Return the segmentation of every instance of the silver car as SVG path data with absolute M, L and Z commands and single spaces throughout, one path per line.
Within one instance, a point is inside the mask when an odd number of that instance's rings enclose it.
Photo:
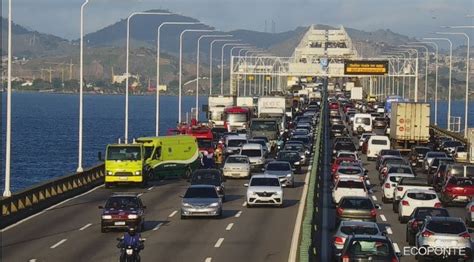
M 447 154 L 444 152 L 431 151 L 431 152 L 426 153 L 425 157 L 423 161 L 423 167 L 425 172 L 428 172 L 429 170 L 429 168 L 434 160 L 434 158 L 439 157 L 447 157 Z
M 269 176 L 273 176 L 278 177 L 279 180 L 283 187 L 294 187 L 294 176 L 292 168 L 290 163 L 286 161 L 272 161 L 266 165 L 264 174 Z
M 461 218 L 455 217 L 427 217 L 423 225 L 416 236 L 416 246 L 418 247 L 435 248 L 433 249 L 440 248 L 456 250 L 463 250 L 471 257 L 468 259 L 472 259 L 470 233 Z M 434 257 L 436 252 L 431 252 L 431 254 L 427 254 L 427 257 Z M 469 262 L 473 260 L 465 260 Z
M 474 199 L 467 204 L 466 209 L 466 224 L 472 227 L 473 225 L 474 227 Z
M 223 175 L 226 177 L 240 178 L 249 177 L 250 175 L 250 162 L 248 157 L 244 155 L 232 155 L 228 157 L 227 158 L 223 168 Z
M 360 234 L 364 235 L 381 236 L 385 234 L 384 232 L 380 231 L 379 227 L 378 227 L 377 223 L 373 222 L 353 221 L 341 221 L 337 230 L 333 237 L 334 242 L 333 243 L 334 253 L 336 254 L 340 252 L 344 246 L 345 240 L 350 236 L 356 234 L 360 235 Z
M 209 185 L 191 185 L 187 190 L 182 200 L 181 209 L 181 220 L 191 216 L 213 216 L 218 217 L 222 216 L 222 200 L 219 196 L 215 186 Z

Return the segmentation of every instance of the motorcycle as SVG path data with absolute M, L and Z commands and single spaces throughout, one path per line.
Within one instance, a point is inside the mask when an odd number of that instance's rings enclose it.
M 121 238 L 117 238 L 118 243 L 117 246 L 121 250 L 120 257 L 120 262 L 140 262 L 140 258 L 139 254 L 140 250 L 144 248 L 144 244 L 145 240 L 146 239 L 140 238 L 140 245 L 134 247 L 130 245 L 125 245 L 123 242 L 123 237 Z

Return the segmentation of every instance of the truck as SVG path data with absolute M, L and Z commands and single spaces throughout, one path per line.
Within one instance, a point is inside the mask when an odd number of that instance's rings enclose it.
M 105 164 L 105 187 L 108 188 L 113 185 L 126 184 L 135 184 L 144 187 L 146 186 L 151 175 L 150 168 L 146 164 L 147 153 L 143 144 L 137 143 L 131 143 L 129 144 L 111 144 L 107 145 L 106 149 L 104 162 Z M 102 158 L 100 155 L 98 159 Z
M 263 136 L 267 138 L 270 144 L 269 152 L 272 152 L 276 147 L 276 143 L 279 137 L 281 128 L 280 120 L 275 118 L 255 118 L 250 121 L 250 125 L 249 129 L 251 138 L 259 136 Z
M 354 82 L 346 82 L 345 85 L 345 91 L 350 92 L 351 92 L 352 88 L 354 88 L 355 84 Z
M 430 137 L 429 129 L 430 121 L 430 103 L 414 102 L 393 102 L 391 105 L 390 134 L 391 144 L 396 148 L 407 150 L 411 149 L 411 145 L 428 144 Z
M 363 88 L 361 87 L 354 87 L 356 86 L 352 87 L 350 93 L 351 91 L 351 100 L 354 100 L 359 101 L 363 99 Z
M 279 120 L 280 129 L 283 130 L 285 129 L 286 113 L 286 101 L 285 97 L 260 97 L 258 100 L 258 118 L 271 118 Z
M 248 126 L 248 124 L 252 116 L 252 112 L 249 107 L 233 106 L 229 106 L 231 107 L 226 107 L 224 111 L 224 119 L 225 123 L 224 126 L 226 126 L 228 130 L 228 131 L 232 131 L 245 130 Z
M 335 91 L 335 87 L 334 83 L 328 83 L 327 87 L 327 91 L 330 92 L 331 92 Z
M 217 96 L 213 96 L 208 98 L 208 118 L 209 122 L 213 124 L 215 126 L 220 127 L 224 126 L 224 109 L 229 106 L 233 106 L 234 104 L 234 98 L 232 97 Z

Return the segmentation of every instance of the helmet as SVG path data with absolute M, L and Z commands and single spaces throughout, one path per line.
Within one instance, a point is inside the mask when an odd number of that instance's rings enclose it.
M 135 227 L 130 227 L 128 230 L 128 234 L 132 236 L 134 236 L 136 232 L 136 231 Z

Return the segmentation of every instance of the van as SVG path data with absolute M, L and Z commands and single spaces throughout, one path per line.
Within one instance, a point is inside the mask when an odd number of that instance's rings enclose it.
M 364 114 L 360 113 L 354 115 L 353 128 L 353 133 L 360 135 L 365 132 L 372 132 L 372 118 L 371 114 Z
M 386 149 L 390 149 L 390 141 L 388 137 L 386 136 L 374 135 L 369 138 L 368 142 L 367 157 L 368 160 L 372 160 L 376 159 L 381 150 Z
M 265 154 L 263 150 L 263 147 L 259 144 L 255 144 L 251 143 L 253 144 L 245 144 L 241 147 L 240 154 L 240 155 L 244 155 L 248 157 L 250 162 L 251 170 L 256 171 L 262 171 L 264 167 L 265 163 Z
M 247 142 L 247 138 L 243 136 L 237 135 L 226 136 L 225 144 L 226 152 L 225 150 L 226 155 L 230 155 L 238 153 L 243 144 L 246 144 Z

